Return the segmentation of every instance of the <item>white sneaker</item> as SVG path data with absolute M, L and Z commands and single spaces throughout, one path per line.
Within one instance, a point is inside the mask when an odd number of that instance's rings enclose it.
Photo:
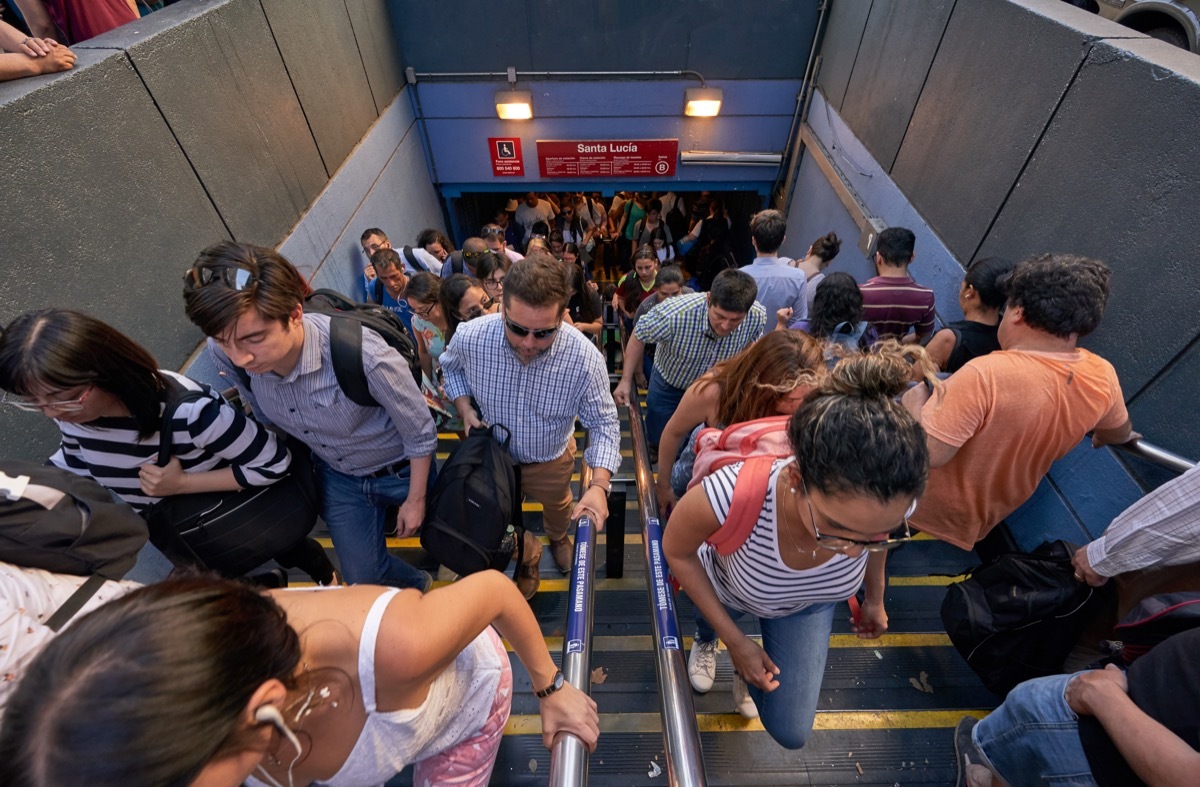
M 743 717 L 747 719 L 753 719 L 759 717 L 759 713 L 753 698 L 749 695 L 747 683 L 739 676 L 735 673 L 733 679 L 732 691 L 735 707 L 738 713 Z
M 691 685 L 698 693 L 706 693 L 712 688 L 716 674 L 716 658 L 719 642 L 715 639 L 709 642 L 694 639 L 688 660 L 688 671 Z

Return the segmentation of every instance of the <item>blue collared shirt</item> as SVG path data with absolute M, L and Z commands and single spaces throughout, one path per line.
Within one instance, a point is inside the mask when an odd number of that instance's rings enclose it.
M 452 399 L 469 395 L 476 399 L 484 422 L 506 426 L 511 432 L 510 454 L 520 463 L 539 463 L 559 458 L 565 451 L 577 416 L 589 433 L 584 457 L 590 466 L 616 472 L 621 463 L 619 422 L 603 357 L 594 345 L 573 326 L 562 324 L 547 352 L 524 365 L 508 343 L 500 314 L 483 316 L 461 324 L 441 357 L 446 394 Z
M 787 307 L 793 310 L 792 319 L 805 319 L 808 315 L 808 300 L 806 296 L 807 278 L 803 271 L 790 267 L 782 257 L 759 257 L 741 270 L 754 278 L 758 288 L 756 300 L 764 307 L 768 320 L 773 321 L 779 309 Z
M 286 377 L 273 372 L 249 373 L 251 387 L 244 386 L 236 368 L 210 337 L 207 346 L 219 371 L 236 386 L 255 411 L 309 446 L 316 455 L 340 473 L 361 477 L 405 458 L 431 456 L 437 446 L 437 433 L 424 398 L 417 387 L 406 361 L 371 330 L 363 331 L 363 364 L 370 392 L 381 407 L 363 407 L 350 400 L 341 389 L 334 372 L 331 356 L 328 315 L 303 314 L 304 342 L 298 364 Z

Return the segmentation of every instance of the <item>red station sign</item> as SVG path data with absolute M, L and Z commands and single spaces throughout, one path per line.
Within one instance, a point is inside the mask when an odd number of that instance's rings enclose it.
M 488 138 L 493 172 L 494 176 L 524 176 L 524 171 L 520 138 Z
M 675 175 L 678 156 L 678 139 L 663 140 L 540 140 L 536 142 L 541 178 L 615 177 L 669 177 Z

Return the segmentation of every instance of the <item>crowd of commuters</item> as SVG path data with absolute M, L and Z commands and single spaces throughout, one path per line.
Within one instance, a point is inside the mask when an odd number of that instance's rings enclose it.
M 112 785 L 133 762 L 155 783 L 378 783 L 414 762 L 419 783 L 486 784 L 511 704 L 512 678 L 500 633 L 525 665 L 540 699 L 544 741 L 567 731 L 596 746 L 596 704 L 560 681 L 528 604 L 540 584 L 542 543 L 528 533 L 515 583 L 488 571 L 431 591 L 433 577 L 387 550 L 386 533 L 413 536 L 425 518 L 438 432 L 504 425 L 524 496 L 540 503 L 552 562 L 564 574 L 572 565 L 571 519 L 606 520 L 611 482 L 622 461 L 617 410 L 646 385 L 646 422 L 671 572 L 697 609 L 688 675 L 696 692 L 712 689 L 721 640 L 734 667 L 733 706 L 787 748 L 803 748 L 812 731 L 835 605 L 863 590 L 854 632 L 869 639 L 887 631 L 885 556 L 919 531 L 969 551 L 1030 496 L 1051 465 L 1090 433 L 1095 446 L 1136 440 L 1113 366 L 1077 345 L 1102 321 L 1110 272 L 1097 260 L 1056 253 L 1012 263 L 992 257 L 968 265 L 958 296 L 963 319 L 936 326 L 933 292 L 914 281 L 915 235 L 898 226 L 880 232 L 869 281 L 831 270 L 842 243 L 833 232 L 815 240 L 798 260 L 780 256 L 787 238 L 784 214 L 764 209 L 746 220 L 755 256 L 740 268 L 732 254 L 733 220 L 719 195 L 619 192 L 608 205 L 599 194 L 528 194 L 500 203 L 487 224 L 460 246 L 434 228 L 397 247 L 379 227 L 362 232 L 361 299 L 395 313 L 413 337 L 419 370 L 370 330 L 362 334 L 362 369 L 374 405 L 352 401 L 334 373 L 330 317 L 304 308 L 311 288 L 292 264 L 273 250 L 227 241 L 203 250 L 184 281 L 185 313 L 205 333 L 211 359 L 253 414 L 252 418 L 205 385 L 164 370 L 134 341 L 78 311 L 50 310 L 20 316 L 0 336 L 0 382 L 10 403 L 51 416 L 62 437 L 51 463 L 96 480 L 138 510 L 175 494 L 273 484 L 298 449 L 311 453 L 339 571 L 307 539 L 270 558 L 307 571 L 317 583 L 353 585 L 334 594 L 270 591 L 202 574 L 113 587 L 61 636 L 27 645 L 0 735 L 0 752 L 30 783 L 45 784 L 85 771 Z M 1160 720 L 1136 741 L 1170 746 L 1183 717 L 1151 667 L 1185 672 L 1193 701 L 1200 677 L 1179 665 L 1194 640 L 1173 641 L 1139 671 L 1063 676 L 1017 689 L 996 715 L 957 731 L 972 784 L 1024 783 L 1032 762 L 1057 756 L 1045 740 L 1014 747 L 1012 730 L 1071 717 L 1067 736 L 1084 740 L 1070 767 L 1094 770 L 1106 739 L 1147 783 L 1137 742 L 1126 747 L 1120 725 Z M 1097 586 L 1120 572 L 1196 557 L 1195 472 L 1149 496 L 1075 556 L 1078 579 Z M 704 474 L 695 454 L 699 431 L 770 418 L 786 425 L 786 456 L 748 457 Z M 166 467 L 153 463 L 162 409 L 172 385 L 204 394 L 176 414 L 186 440 Z M 577 422 L 586 430 L 591 486 L 572 496 Z M 621 377 L 613 390 L 599 345 L 608 330 L 624 341 Z M 105 756 L 76 742 L 82 722 L 110 730 Z M 143 713 L 110 700 L 117 695 L 157 698 Z M 766 487 L 748 515 L 738 500 L 750 483 Z M 762 628 L 761 646 L 736 623 L 749 615 Z M 1180 549 L 1163 551 L 1147 540 L 1143 524 Z

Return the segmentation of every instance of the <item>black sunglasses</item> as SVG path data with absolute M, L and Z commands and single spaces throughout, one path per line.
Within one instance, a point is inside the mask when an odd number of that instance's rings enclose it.
M 205 287 L 215 282 L 219 283 L 232 290 L 239 291 L 246 289 L 258 282 L 257 276 L 249 269 L 234 266 L 221 265 L 217 266 L 195 266 L 184 275 L 185 289 L 191 290 Z
M 552 335 L 559 330 L 559 325 L 549 328 L 534 330 L 529 329 L 519 325 L 506 318 L 504 321 L 508 329 L 513 332 L 516 336 L 523 338 L 531 335 L 536 339 L 544 339 Z

